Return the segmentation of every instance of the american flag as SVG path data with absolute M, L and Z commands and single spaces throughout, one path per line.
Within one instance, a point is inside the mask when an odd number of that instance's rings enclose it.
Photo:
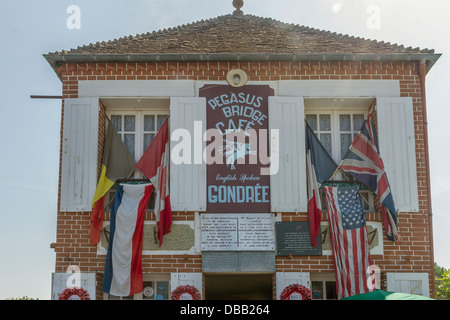
M 359 185 L 354 186 L 324 186 L 323 189 L 327 206 L 329 226 L 335 271 L 337 292 L 340 297 L 346 297 L 369 292 L 375 290 L 375 286 L 370 279 L 370 269 L 371 263 L 365 217 L 365 212 L 359 194 Z
M 378 196 L 382 205 L 381 209 L 383 216 L 385 229 L 388 239 L 392 241 L 397 241 L 399 237 L 397 229 L 397 215 L 392 194 L 384 168 L 383 162 L 380 156 L 376 138 L 376 134 L 369 115 L 368 117 L 339 166 L 340 169 L 354 177 L 365 185 Z

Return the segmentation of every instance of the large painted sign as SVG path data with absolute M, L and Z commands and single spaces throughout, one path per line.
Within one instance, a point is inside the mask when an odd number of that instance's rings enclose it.
M 266 85 L 248 85 L 238 88 L 226 85 L 205 85 L 200 91 L 200 96 L 206 98 L 207 104 L 207 129 L 214 129 L 215 135 L 208 135 L 206 151 L 209 159 L 207 169 L 207 213 L 270 213 L 270 176 L 262 173 L 262 168 L 269 168 L 269 157 L 268 102 L 268 97 L 274 94 L 273 89 Z M 219 148 L 216 140 L 216 139 L 222 140 Z M 213 144 L 215 148 L 207 148 Z

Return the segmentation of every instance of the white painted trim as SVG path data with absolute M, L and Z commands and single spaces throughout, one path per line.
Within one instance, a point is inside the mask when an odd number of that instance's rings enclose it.
M 400 80 L 287 80 L 283 81 L 279 81 L 279 96 L 293 96 L 314 97 L 373 97 L 377 96 L 394 97 L 400 97 Z
M 288 286 L 292 284 L 299 284 L 311 289 L 311 285 L 310 274 L 309 272 L 276 272 L 276 300 L 280 300 L 280 296 L 283 290 Z
M 277 96 L 279 91 L 279 83 L 282 81 L 249 81 L 245 84 L 248 85 L 267 85 L 271 88 L 274 89 L 274 95 Z M 227 85 L 229 84 L 225 81 L 206 81 L 203 80 L 199 81 L 195 81 L 195 96 L 199 96 L 199 89 L 201 88 L 205 85 Z
M 373 97 L 377 96 L 390 97 L 400 97 L 400 80 L 280 80 L 278 81 L 249 81 L 247 85 L 262 85 L 266 84 L 275 90 L 275 95 L 286 96 L 323 97 Z M 198 96 L 199 88 L 206 84 L 214 84 L 227 85 L 226 81 L 167 80 L 84 80 L 77 83 L 79 84 L 78 93 L 79 97 L 159 97 L 163 98 L 172 97 L 191 97 Z
M 73 286 L 77 285 L 76 281 L 79 280 L 80 281 L 78 285 L 83 289 L 87 291 L 91 300 L 96 300 L 96 272 L 87 272 L 73 273 L 72 271 L 68 272 L 64 273 L 52 273 L 51 284 L 51 289 L 52 291 L 51 296 L 51 300 L 58 300 L 61 293 L 68 288 L 68 285 Z
M 79 97 L 166 97 L 174 97 L 178 96 L 187 97 L 194 97 L 194 80 L 85 80 L 78 82 L 78 93 Z
M 407 273 L 399 272 L 397 273 L 386 273 L 387 291 L 398 292 L 409 294 L 417 294 L 412 290 L 410 281 L 421 281 L 422 285 L 421 284 L 422 290 L 422 295 L 429 298 L 429 277 L 428 273 Z

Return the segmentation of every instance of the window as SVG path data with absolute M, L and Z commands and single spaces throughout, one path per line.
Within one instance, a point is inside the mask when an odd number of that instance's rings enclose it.
M 121 137 L 130 152 L 134 157 L 136 161 L 138 161 L 149 145 L 168 116 L 168 112 L 140 111 L 114 111 L 107 114 L 116 130 Z
M 307 122 L 319 139 L 324 147 L 338 164 L 342 159 L 344 157 L 355 137 L 361 128 L 367 115 L 367 114 L 360 110 L 350 111 L 343 111 L 332 110 L 328 111 L 308 111 L 305 116 Z
M 144 289 L 142 293 L 141 292 L 142 300 L 168 300 L 169 298 L 169 284 L 170 284 L 169 280 L 155 280 L 151 281 L 144 281 Z
M 335 278 L 333 274 L 330 273 L 316 274 L 311 273 L 311 291 L 313 300 L 337 300 L 338 298 L 337 294 Z
M 159 130 L 169 115 L 169 111 L 164 111 L 160 110 L 156 111 L 142 110 L 114 110 L 110 111 L 107 111 L 107 115 L 116 130 L 137 163 L 156 135 Z M 106 209 L 108 212 L 111 210 L 115 193 L 115 188 L 111 188 L 107 194 L 105 199 Z M 150 210 L 154 208 L 155 198 L 155 193 L 154 191 L 146 209 Z M 143 177 L 142 173 L 136 170 L 133 178 L 141 178 Z
M 331 109 L 321 107 L 311 107 L 306 110 L 305 114 L 305 118 L 308 124 L 317 136 L 324 147 L 329 153 L 338 165 L 347 152 L 353 141 L 363 125 L 368 113 L 366 108 L 357 107 L 345 109 L 345 106 Z M 362 198 L 365 211 L 370 212 L 374 211 L 374 199 L 371 191 L 362 189 L 360 192 Z M 335 176 L 335 180 L 342 180 L 342 176 L 339 171 Z M 326 205 L 322 196 L 322 208 L 326 211 Z
M 114 295 L 104 293 L 103 297 L 105 301 L 106 300 L 167 300 L 171 299 L 170 294 L 170 274 L 143 274 L 143 291 L 137 294 L 125 297 L 114 296 Z

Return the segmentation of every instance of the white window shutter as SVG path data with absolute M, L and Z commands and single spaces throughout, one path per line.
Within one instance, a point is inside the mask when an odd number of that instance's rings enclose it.
M 299 284 L 306 287 L 306 288 L 311 289 L 310 273 L 304 272 L 276 272 L 276 299 L 280 301 L 280 296 L 284 289 L 288 286 L 294 284 Z
M 396 209 L 402 212 L 419 212 L 417 181 L 414 122 L 412 98 L 379 97 L 377 100 L 377 115 L 378 141 L 380 152 L 391 189 Z
M 184 286 L 186 285 L 193 286 L 198 289 L 201 295 L 201 296 L 203 300 L 203 288 L 202 273 L 171 273 L 171 292 L 175 290 L 178 286 Z
M 307 212 L 306 169 L 305 146 L 304 103 L 303 97 L 289 97 L 271 96 L 269 99 L 269 130 L 279 129 L 279 168 L 278 172 L 270 176 L 271 212 Z
M 387 281 L 387 291 L 418 295 L 429 297 L 429 286 L 428 273 L 386 273 Z
M 79 99 L 64 99 L 62 155 L 61 174 L 61 191 L 60 210 L 64 212 L 79 212 L 92 210 L 92 200 L 95 192 L 97 175 L 98 145 L 99 115 L 99 98 L 81 98 Z
M 202 138 L 203 133 L 206 129 L 206 99 L 194 97 L 172 97 L 170 104 L 170 136 L 172 137 L 173 132 L 178 129 L 185 129 L 190 133 L 191 145 L 191 158 L 189 163 L 174 164 L 173 158 L 171 159 L 170 170 L 170 194 L 171 206 L 173 211 L 192 211 L 201 212 L 206 211 L 206 196 L 207 192 L 206 171 L 206 164 L 203 160 L 203 151 L 206 145 Z M 194 121 L 200 121 L 202 125 L 201 131 L 194 135 Z M 173 148 L 181 142 L 179 141 L 170 141 L 171 157 Z M 196 147 L 200 144 L 201 146 L 200 155 Z
M 86 290 L 89 295 L 90 300 L 96 300 L 96 273 L 72 273 L 52 273 L 52 291 L 51 300 L 59 300 L 59 295 L 70 286 L 76 287 L 76 280 L 75 282 L 76 277 L 79 277 L 79 284 L 82 289 Z M 71 299 L 78 299 L 78 296 L 72 296 Z

